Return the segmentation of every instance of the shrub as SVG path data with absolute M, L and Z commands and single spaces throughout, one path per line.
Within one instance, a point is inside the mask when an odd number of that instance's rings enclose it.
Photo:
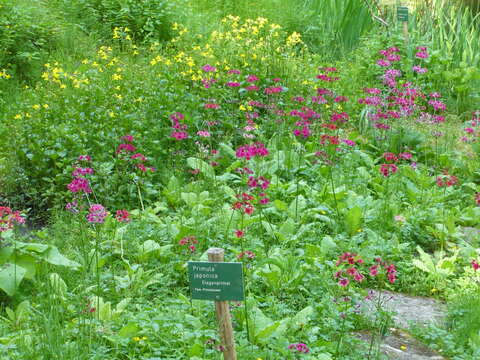
M 76 5 L 75 11 L 78 18 L 79 22 L 83 24 L 86 30 L 99 32 L 105 37 L 109 37 L 113 29 L 118 28 L 127 28 L 135 41 L 142 42 L 146 40 L 165 40 L 170 37 L 170 33 L 172 10 L 172 2 L 164 0 L 128 0 L 124 1 L 112 0 L 80 0 Z M 65 8 L 71 7 L 71 1 L 64 1 Z
M 0 5 L 0 68 L 10 68 L 14 74 L 23 79 L 30 79 L 34 70 L 38 69 L 42 59 L 45 57 L 48 50 L 56 46 L 57 38 L 59 31 L 58 21 L 50 16 L 47 16 L 46 9 L 39 6 L 28 5 L 21 1 L 11 0 L 7 0 L 5 3 Z

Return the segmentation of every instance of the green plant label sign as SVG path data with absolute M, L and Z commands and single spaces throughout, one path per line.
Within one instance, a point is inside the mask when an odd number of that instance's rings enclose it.
M 398 21 L 408 22 L 408 7 L 402 6 L 398 6 L 397 9 L 397 17 Z
M 239 301 L 244 300 L 244 298 L 242 263 L 234 262 L 188 262 L 188 269 L 190 290 L 192 299 L 206 300 L 223 301 L 232 300 Z

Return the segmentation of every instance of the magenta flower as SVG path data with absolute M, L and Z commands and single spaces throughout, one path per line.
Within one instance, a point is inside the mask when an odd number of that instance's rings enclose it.
M 134 137 L 131 135 L 124 135 L 126 136 L 122 136 L 121 139 L 127 142 L 132 142 L 130 143 L 134 142 Z
M 310 351 L 307 345 L 303 343 L 293 343 L 295 344 L 290 344 L 288 347 L 289 350 L 295 351 L 299 353 L 303 353 L 307 354 Z
M 471 264 L 475 272 L 476 271 L 480 268 L 480 265 L 475 259 L 471 261 Z
M 197 132 L 197 135 L 201 137 L 210 137 L 210 135 L 209 131 L 205 130 L 201 130 Z
M 339 285 L 343 287 L 344 287 L 348 286 L 349 282 L 350 282 L 348 278 L 340 278 L 340 280 L 338 282 Z
M 188 138 L 188 134 L 187 133 L 182 131 L 183 132 L 175 132 L 175 131 L 171 133 L 171 137 L 175 139 L 180 141 L 181 140 Z
M 478 193 L 476 193 L 475 197 L 475 201 L 478 206 L 480 206 L 480 192 Z
M 203 66 L 202 65 L 202 70 L 205 72 L 215 72 L 217 70 L 216 67 L 214 67 L 208 64 L 207 64 Z
M 381 59 L 377 61 L 377 65 L 381 66 L 382 67 L 387 67 L 391 66 L 391 65 L 390 61 L 382 59 Z
M 73 179 L 70 184 L 67 185 L 68 190 L 72 192 L 72 193 L 83 192 L 87 194 L 92 193 L 92 189 L 90 188 L 89 181 L 85 178 L 79 177 Z
M 120 144 L 117 148 L 116 153 L 118 154 L 122 152 L 135 152 L 136 150 L 135 146 L 129 143 L 125 144 Z
M 130 215 L 128 211 L 126 210 L 117 210 L 116 215 L 115 217 L 117 221 L 122 222 L 126 222 L 124 223 L 130 222 Z
M 88 155 L 80 155 L 78 158 L 79 161 L 91 161 L 91 157 Z
M 81 168 L 75 167 L 73 172 L 72 173 L 72 177 L 77 178 L 85 175 L 90 174 L 90 175 L 94 173 L 93 169 L 91 168 Z
M 205 109 L 218 109 L 220 106 L 218 104 L 214 103 L 206 103 L 204 106 Z
M 105 218 L 108 214 L 103 206 L 99 204 L 93 204 L 89 209 L 89 214 L 87 214 L 87 221 L 90 223 L 103 223 L 105 219 Z
M 231 87 L 239 87 L 240 85 L 240 83 L 238 82 L 228 82 L 227 81 L 226 86 Z
M 415 73 L 421 74 L 425 73 L 429 70 L 420 66 L 413 66 L 412 69 L 412 71 L 417 72 Z
M 24 224 L 25 222 L 25 218 L 21 215 L 19 211 L 14 211 L 9 207 L 4 206 L 0 206 L 0 232 L 3 232 L 12 229 L 15 223 L 18 224 Z
M 236 69 L 232 69 L 227 72 L 229 74 L 234 74 L 238 75 L 242 72 L 240 70 Z

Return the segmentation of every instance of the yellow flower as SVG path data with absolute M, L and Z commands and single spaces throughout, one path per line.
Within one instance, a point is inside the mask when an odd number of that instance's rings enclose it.
M 38 110 L 40 109 L 40 105 L 38 104 L 36 104 L 32 106 L 33 109 Z
M 361 228 L 356 231 L 358 232 L 362 232 L 362 229 Z
M 121 80 L 122 78 L 123 77 L 119 74 L 116 74 L 116 73 L 112 75 L 112 79 L 115 80 Z
M 108 115 L 109 115 L 110 118 L 114 118 L 115 117 L 115 113 L 112 111 L 110 111 Z
M 432 288 L 431 291 L 433 293 L 437 292 L 439 290 L 435 288 Z
M 47 104 L 43 104 L 43 108 L 46 109 L 50 108 L 49 107 L 49 105 Z
M 16 114 L 14 117 L 15 120 L 21 119 L 22 117 L 22 115 L 20 114 Z
M 407 346 L 405 345 L 401 345 L 400 348 L 403 352 L 404 351 L 407 349 Z
M 82 59 L 82 64 L 88 64 L 89 62 L 89 60 L 88 59 L 84 59 L 83 61 Z

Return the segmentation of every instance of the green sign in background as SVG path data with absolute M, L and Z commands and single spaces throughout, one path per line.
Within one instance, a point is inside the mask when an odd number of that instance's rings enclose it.
M 242 263 L 235 262 L 231 263 L 225 262 L 188 262 L 188 272 L 191 295 L 192 299 L 222 301 L 228 301 L 226 300 L 239 301 L 244 300 L 243 276 Z
M 408 22 L 408 7 L 402 6 L 398 6 L 397 9 L 397 17 L 398 21 Z

